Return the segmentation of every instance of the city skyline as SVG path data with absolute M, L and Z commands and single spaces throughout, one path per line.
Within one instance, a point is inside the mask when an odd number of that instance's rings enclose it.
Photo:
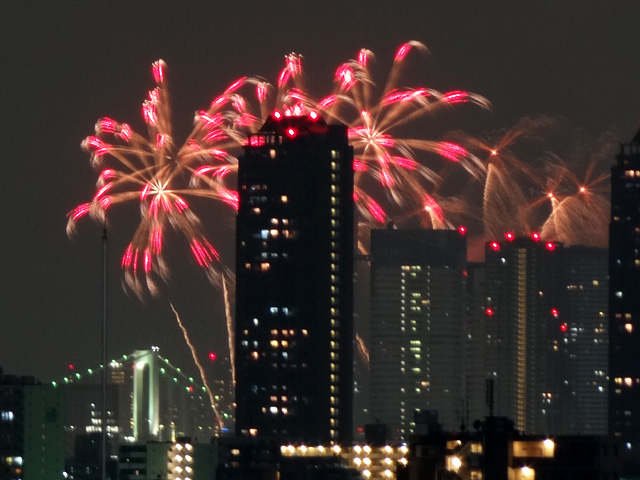
M 179 129 L 188 130 L 192 111 L 203 106 L 237 76 L 257 74 L 272 78 L 282 64 L 282 56 L 295 51 L 305 56 L 312 92 L 323 92 L 336 65 L 364 46 L 378 53 L 376 70 L 382 73 L 397 46 L 414 38 L 427 44 L 432 56 L 419 62 L 411 73 L 417 84 L 427 83 L 444 90 L 463 88 L 479 93 L 493 102 L 493 112 L 460 115 L 452 125 L 478 137 L 512 126 L 523 116 L 536 114 L 565 116 L 567 123 L 595 138 L 605 130 L 616 129 L 618 141 L 625 141 L 637 131 L 639 96 L 632 80 L 640 77 L 634 55 L 640 46 L 630 33 L 638 7 L 627 1 L 599 10 L 595 1 L 579 8 L 569 3 L 543 2 L 540 7 L 501 5 L 496 12 L 482 12 L 475 7 L 452 14 L 453 6 L 422 7 L 411 2 L 390 12 L 372 10 L 361 3 L 341 7 L 341 17 L 355 18 L 362 8 L 371 19 L 349 23 L 315 7 L 281 13 L 291 23 L 287 28 L 279 28 L 273 11 L 261 21 L 255 8 L 243 14 L 240 7 L 226 7 L 196 19 L 196 12 L 188 12 L 189 20 L 161 28 L 176 10 L 150 11 L 130 6 L 127 13 L 117 14 L 103 7 L 54 8 L 38 3 L 7 7 L 2 32 L 8 84 L 1 114 L 5 128 L 1 141 L 6 183 L 11 183 L 3 213 L 3 294 L 0 309 L 10 334 L 0 338 L 0 364 L 7 372 L 34 376 L 45 382 L 61 375 L 69 362 L 85 366 L 96 365 L 100 301 L 100 229 L 88 224 L 73 242 L 64 237 L 65 214 L 92 192 L 93 174 L 78 143 L 90 132 L 96 119 L 106 114 L 140 126 L 139 103 L 148 88 L 148 64 L 164 57 L 171 67 L 174 116 Z M 192 362 L 181 340 L 166 299 L 140 301 L 121 292 L 118 262 L 128 228 L 114 223 L 111 238 L 110 294 L 111 352 L 122 352 L 157 343 L 167 356 L 186 366 Z M 218 294 L 195 268 L 183 267 L 172 280 L 172 299 L 199 341 L 197 347 L 201 357 L 210 351 L 225 352 L 226 343 L 223 306 Z M 223 224 L 227 232 L 216 239 L 228 264 L 232 264 L 232 226 Z M 328 25 L 339 33 L 334 41 L 308 32 L 315 24 Z M 516 24 L 547 31 L 530 46 Z M 258 30 L 251 36 L 233 38 L 234 26 L 241 31 L 245 20 Z M 50 23 L 34 18 L 34 9 L 40 9 Z M 389 26 L 389 34 L 381 40 L 378 30 Z M 208 27 L 215 38 L 206 43 Z M 570 26 L 561 21 L 575 14 Z M 391 28 L 391 23 L 401 23 L 403 28 Z

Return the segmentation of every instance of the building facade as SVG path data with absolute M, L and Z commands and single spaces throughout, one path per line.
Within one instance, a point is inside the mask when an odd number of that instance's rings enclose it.
M 239 163 L 238 181 L 239 201 L 236 238 L 236 321 L 235 334 L 237 383 L 236 388 L 236 430 L 238 434 L 275 438 L 289 441 L 346 442 L 351 438 L 353 390 L 353 209 L 353 150 L 348 144 L 346 126 L 329 126 L 315 113 L 305 116 L 284 116 L 276 112 L 265 123 L 259 132 L 251 136 Z
M 62 478 L 64 466 L 64 452 L 63 405 L 61 392 L 53 387 L 41 384 L 31 377 L 21 377 L 10 375 L 3 375 L 0 368 L 0 478 L 8 480 L 50 480 Z
M 564 252 L 566 266 L 564 283 L 567 297 L 567 309 L 562 318 L 566 320 L 567 328 L 564 339 L 569 357 L 569 373 L 568 378 L 570 389 L 569 407 L 564 414 L 569 418 L 566 434 L 601 435 L 607 434 L 608 360 L 608 250 L 603 248 L 574 245 L 566 248 Z
M 485 300 L 483 305 L 486 325 L 486 376 L 495 382 L 495 413 L 513 419 L 516 429 L 529 433 L 544 433 L 564 431 L 566 419 L 563 401 L 569 397 L 567 343 L 565 339 L 569 332 L 565 316 L 568 312 L 564 291 L 562 245 L 555 242 L 543 242 L 536 233 L 531 237 L 518 237 L 508 234 L 505 240 L 487 242 L 485 252 Z
M 640 343 L 640 273 L 640 131 L 630 142 L 622 144 L 620 153 L 611 171 L 611 217 L 609 243 L 610 252 L 609 261 L 609 406 L 609 430 L 611 434 L 621 438 L 627 448 L 634 457 L 640 457 L 640 351 L 637 347 Z
M 465 403 L 464 396 L 462 351 L 463 324 L 465 312 L 466 238 L 456 230 L 398 230 L 390 228 L 382 230 L 373 230 L 371 238 L 371 340 L 370 344 L 371 374 L 370 380 L 371 415 L 373 419 L 387 425 L 391 441 L 408 440 L 409 435 L 416 433 L 414 414 L 416 410 L 437 410 L 442 423 L 449 429 L 456 429 L 464 420 Z
M 558 242 L 543 240 L 535 233 L 530 237 L 517 237 L 507 234 L 504 240 L 487 242 L 486 247 L 486 261 L 484 267 L 475 267 L 471 276 L 478 291 L 472 293 L 470 313 L 477 321 L 472 346 L 476 356 L 475 375 L 481 367 L 484 377 L 494 381 L 494 413 L 512 418 L 518 430 L 533 434 L 604 434 L 606 429 L 608 350 L 607 299 L 608 292 L 607 249 L 575 245 L 567 247 Z

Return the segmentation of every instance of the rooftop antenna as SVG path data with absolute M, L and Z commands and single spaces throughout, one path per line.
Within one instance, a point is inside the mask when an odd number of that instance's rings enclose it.
M 101 479 L 106 480 L 107 448 L 107 375 L 108 377 L 107 366 L 107 265 L 108 241 L 106 219 L 103 226 L 102 247 L 102 365 L 103 363 L 102 388 L 101 437 Z
M 494 416 L 494 379 L 486 379 L 486 404 L 489 408 L 489 416 L 492 417 Z

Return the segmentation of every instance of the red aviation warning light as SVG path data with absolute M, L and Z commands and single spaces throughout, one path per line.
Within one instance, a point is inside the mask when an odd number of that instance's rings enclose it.
M 552 308 L 551 311 L 552 317 L 553 315 L 556 319 L 558 317 L 559 313 L 557 309 L 556 308 Z
M 286 131 L 287 135 L 292 138 L 296 136 L 297 132 L 294 128 L 288 128 Z
M 311 111 L 309 114 L 309 118 L 312 120 L 316 120 L 318 118 L 318 114 L 314 111 Z
M 485 310 L 485 314 L 488 316 L 492 316 L 494 315 L 494 311 L 493 308 L 489 307 L 488 306 Z
M 276 111 L 273 113 L 273 117 L 278 120 L 280 120 L 282 117 L 282 113 L 278 111 Z
M 215 362 L 217 358 L 217 356 L 215 352 L 210 352 L 208 356 L 209 356 L 210 361 Z
M 514 239 L 515 238 L 513 233 L 509 232 L 508 231 L 505 235 L 505 238 L 509 241 L 513 241 Z
M 462 226 L 460 226 L 458 227 L 458 231 L 461 235 L 465 235 L 466 233 L 466 227 Z
M 492 243 L 491 241 L 490 247 L 493 249 L 491 250 L 498 251 L 500 248 L 500 246 L 498 242 L 494 241 Z
M 549 251 L 554 251 L 556 247 L 554 243 L 552 242 L 547 242 L 546 247 Z
M 539 233 L 537 232 L 533 232 L 532 235 L 532 239 L 535 241 L 539 241 L 540 239 L 541 238 Z
M 567 332 L 568 328 L 567 324 L 566 323 L 562 323 L 560 326 L 560 330 L 564 333 L 565 332 Z

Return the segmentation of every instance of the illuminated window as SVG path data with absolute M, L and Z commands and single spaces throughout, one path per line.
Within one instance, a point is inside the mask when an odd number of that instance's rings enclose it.
M 15 417 L 13 412 L 11 411 L 4 411 L 0 412 L 0 420 L 4 421 L 5 422 L 11 422 L 13 421 Z

